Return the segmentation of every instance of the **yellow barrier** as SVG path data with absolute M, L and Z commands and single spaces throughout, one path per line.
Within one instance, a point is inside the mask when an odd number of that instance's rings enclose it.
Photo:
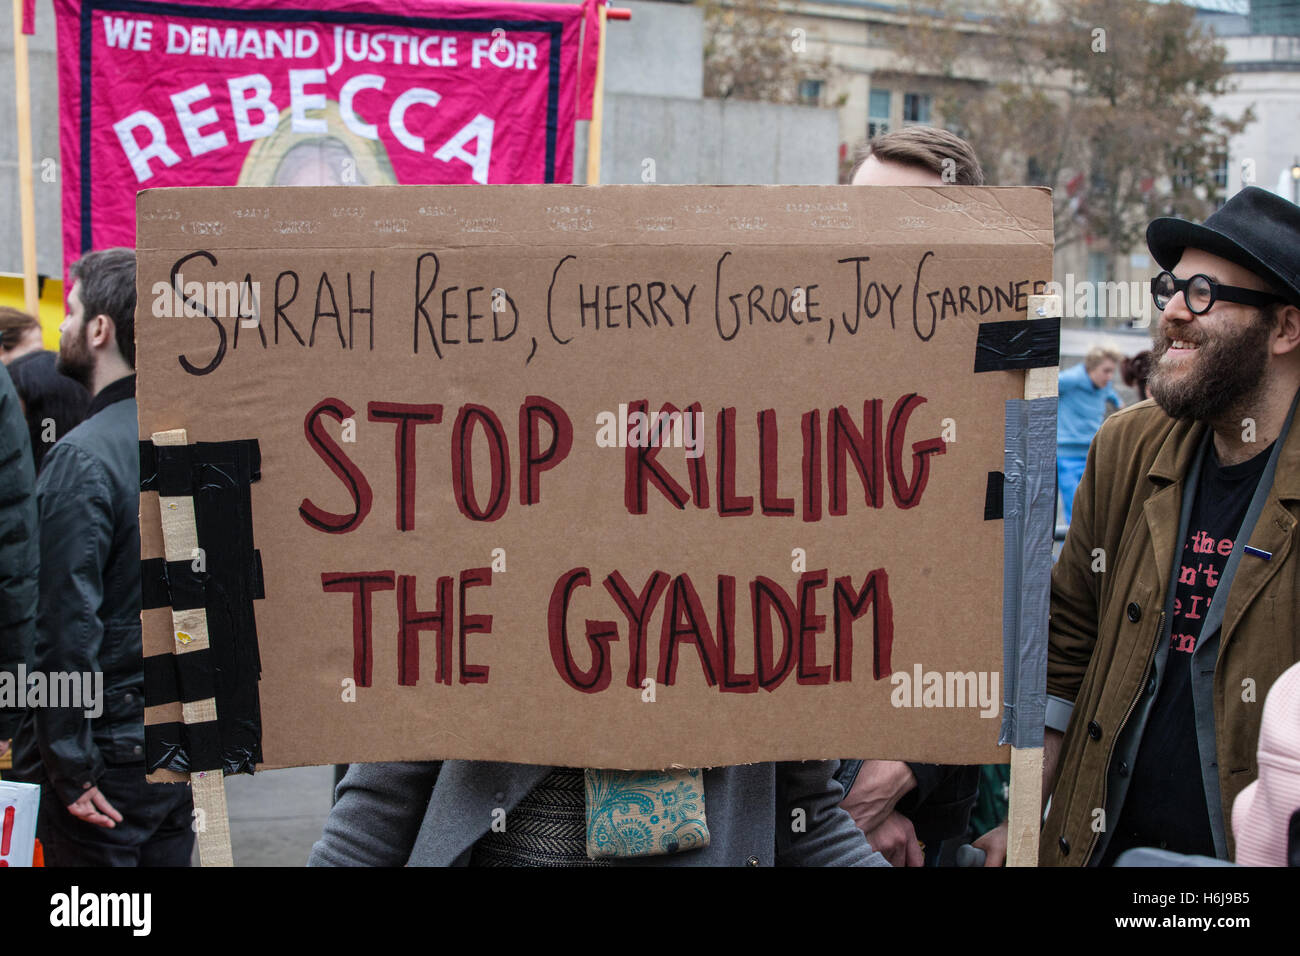
M 39 312 L 44 347 L 58 352 L 60 336 L 59 327 L 66 314 L 62 280 L 41 276 L 40 281 Z M 22 275 L 0 273 L 0 305 L 25 310 Z

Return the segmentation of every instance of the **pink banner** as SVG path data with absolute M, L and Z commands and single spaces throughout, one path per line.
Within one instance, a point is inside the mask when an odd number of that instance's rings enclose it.
M 58 27 L 65 268 L 86 249 L 135 244 L 135 193 L 144 188 L 197 185 L 561 183 L 572 182 L 574 121 L 578 106 L 578 53 L 584 9 L 576 5 L 418 0 L 226 0 L 222 6 L 141 0 L 55 0 Z

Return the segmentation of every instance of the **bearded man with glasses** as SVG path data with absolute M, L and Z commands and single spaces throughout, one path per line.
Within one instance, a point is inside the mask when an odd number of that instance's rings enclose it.
M 1235 841 L 1227 823 L 1233 799 L 1257 774 L 1256 752 L 1263 701 L 1274 680 L 1300 656 L 1300 427 L 1293 423 L 1300 391 L 1300 207 L 1257 187 L 1247 187 L 1201 225 L 1168 217 L 1149 224 L 1147 242 L 1161 271 L 1150 288 L 1160 316 L 1154 335 L 1150 399 L 1110 415 L 1093 441 L 1075 503 L 1074 519 L 1052 578 L 1044 796 L 1052 795 L 1039 855 L 1043 865 L 1110 865 L 1128 848 L 1155 847 L 1178 853 L 1232 859 Z

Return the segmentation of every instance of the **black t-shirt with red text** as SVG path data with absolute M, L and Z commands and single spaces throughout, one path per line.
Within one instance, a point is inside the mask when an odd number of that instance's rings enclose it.
M 1168 654 L 1157 697 L 1146 724 L 1120 818 L 1101 863 L 1109 866 L 1121 852 L 1132 847 L 1163 847 L 1179 853 L 1213 856 L 1215 852 L 1202 776 L 1196 732 L 1190 666 L 1207 608 L 1216 597 L 1218 582 L 1271 451 L 1271 446 L 1245 462 L 1221 467 L 1212 443 L 1202 470 L 1181 555 Z

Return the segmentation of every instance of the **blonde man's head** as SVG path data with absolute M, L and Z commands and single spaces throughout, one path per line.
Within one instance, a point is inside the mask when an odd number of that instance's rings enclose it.
M 1117 347 L 1109 343 L 1100 343 L 1089 349 L 1084 358 L 1085 369 L 1092 371 L 1105 361 L 1109 360 L 1119 364 L 1125 356 Z

